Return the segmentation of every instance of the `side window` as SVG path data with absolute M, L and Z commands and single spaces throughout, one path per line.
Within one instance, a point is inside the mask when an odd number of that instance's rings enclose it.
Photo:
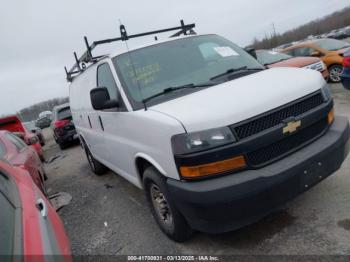
M 97 70 L 97 85 L 100 87 L 105 87 L 108 89 L 110 97 L 110 99 L 117 99 L 118 101 L 118 91 L 117 86 L 114 79 L 113 75 L 109 66 L 106 62 L 105 64 L 100 65 Z
M 0 158 L 2 158 L 6 153 L 5 145 L 0 141 Z
M 311 48 L 305 47 L 301 48 L 298 48 L 294 50 L 295 52 L 294 56 L 311 56 L 311 55 L 315 50 Z
M 295 49 L 292 49 L 288 50 L 284 52 L 282 53 L 284 53 L 291 56 L 295 56 Z
M 0 227 L 0 254 L 4 254 L 11 255 L 12 253 L 14 238 L 15 208 L 1 192 L 0 191 L 0 204 L 1 208 L 0 217 L 1 222 Z
M 14 135 L 10 133 L 6 133 L 6 138 L 8 138 L 16 147 L 19 151 L 20 151 L 27 146 L 21 139 Z

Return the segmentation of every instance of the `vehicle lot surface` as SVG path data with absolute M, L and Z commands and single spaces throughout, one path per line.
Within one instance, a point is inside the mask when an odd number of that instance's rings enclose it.
M 85 155 L 79 146 L 74 146 L 62 151 L 54 142 L 49 129 L 45 129 L 45 135 L 48 140 L 45 150 L 46 158 L 53 161 L 45 165 L 49 179 L 46 184 L 51 189 L 51 193 L 62 191 L 70 193 L 73 198 L 70 204 L 59 211 L 64 223 L 71 242 L 73 254 L 77 255 L 84 254 L 126 254 L 130 255 L 141 254 L 208 254 L 217 255 L 240 254 L 288 254 L 292 255 L 309 254 L 319 255 L 326 254 L 350 254 L 350 157 L 347 158 L 341 169 L 336 173 L 289 203 L 281 210 L 271 215 L 257 223 L 234 232 L 217 235 L 198 233 L 188 242 L 179 244 L 168 239 L 160 230 L 151 216 L 143 192 L 122 178 L 110 171 L 105 175 L 98 177 L 90 171 Z M 332 89 L 335 100 L 336 113 L 350 118 L 350 92 L 345 90 L 340 84 L 333 84 Z

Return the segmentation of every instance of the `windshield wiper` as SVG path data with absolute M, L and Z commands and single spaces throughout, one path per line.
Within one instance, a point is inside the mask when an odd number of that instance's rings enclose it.
M 210 78 L 210 80 L 212 80 L 228 75 L 230 75 L 237 72 L 242 71 L 252 71 L 265 70 L 262 68 L 248 68 L 247 66 L 243 66 L 238 68 L 233 68 L 229 69 L 225 72 L 217 75 Z
M 289 58 L 283 58 L 279 60 L 278 60 L 275 62 L 273 63 L 277 63 L 287 60 L 291 59 Z
M 207 82 L 209 83 L 196 84 L 192 84 L 194 83 L 178 86 L 174 87 L 170 87 L 166 88 L 162 91 L 159 93 L 153 95 L 147 98 L 143 99 L 143 103 L 146 103 L 151 100 L 155 98 L 166 94 L 172 92 L 182 89 L 191 88 L 203 87 L 207 87 L 215 85 L 215 83 L 213 83 Z

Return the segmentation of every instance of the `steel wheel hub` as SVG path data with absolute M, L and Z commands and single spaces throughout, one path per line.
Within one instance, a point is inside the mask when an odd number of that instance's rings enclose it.
M 158 186 L 154 184 L 152 184 L 151 189 L 151 193 L 152 203 L 155 209 L 158 216 L 163 224 L 167 226 L 169 228 L 173 228 L 173 218 L 171 210 L 164 195 L 160 190 Z

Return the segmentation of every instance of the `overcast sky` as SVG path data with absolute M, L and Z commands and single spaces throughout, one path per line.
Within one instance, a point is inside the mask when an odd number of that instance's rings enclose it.
M 11 113 L 37 102 L 56 97 L 68 96 L 68 87 L 63 69 L 66 64 L 69 68 L 73 63 L 72 51 L 82 52 L 84 48 L 82 39 L 85 34 L 91 41 L 111 37 L 119 36 L 119 19 L 125 24 L 129 34 L 178 25 L 180 19 L 184 19 L 188 23 L 196 22 L 197 33 L 217 33 L 243 46 L 249 44 L 255 36 L 259 38 L 272 31 L 272 23 L 274 23 L 277 31 L 282 32 L 323 16 L 350 5 L 350 0 L 217 0 L 123 0 L 102 0 L 98 1 L 80 0 L 59 0 L 55 1 L 39 0 L 11 0 L 2 3 L 0 11 L 0 100 L 1 104 L 0 115 Z M 137 44 L 134 39 L 130 41 L 129 46 Z M 109 48 L 117 48 L 116 45 Z

